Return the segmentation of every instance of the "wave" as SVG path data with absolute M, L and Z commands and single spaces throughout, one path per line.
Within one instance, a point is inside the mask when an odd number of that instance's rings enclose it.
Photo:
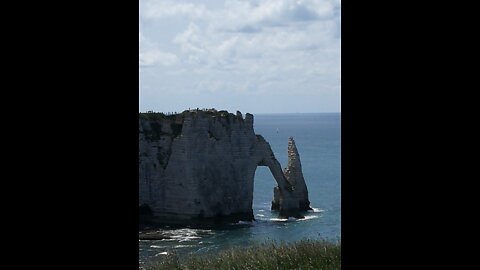
M 165 238 L 158 241 L 163 241 L 161 242 L 166 241 L 176 241 L 179 239 L 171 238 Z
M 201 237 L 195 236 L 187 236 L 178 241 L 180 242 L 191 241 L 195 239 L 201 239 Z
M 278 218 L 271 218 L 268 220 L 272 221 L 276 221 L 285 222 L 289 220 L 290 219 Z
M 249 225 L 253 222 L 250 221 L 238 221 L 237 225 L 238 224 L 247 224 Z
M 167 248 L 167 246 L 160 246 L 154 245 L 150 245 L 150 248 Z
M 320 216 L 316 215 L 308 215 L 303 218 L 299 218 L 299 219 L 292 217 L 287 218 L 289 219 L 281 218 L 270 218 L 269 221 L 280 222 L 286 222 L 299 221 L 303 221 L 317 218 Z
M 306 216 L 302 219 L 298 219 L 298 221 L 301 221 L 313 219 L 320 217 L 317 215 L 308 215 L 310 216 Z
M 177 245 L 172 248 L 183 248 L 188 247 L 192 247 L 195 245 Z

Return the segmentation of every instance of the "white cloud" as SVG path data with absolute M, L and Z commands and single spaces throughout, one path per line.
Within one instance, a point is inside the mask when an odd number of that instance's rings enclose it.
M 165 66 L 170 66 L 175 64 L 178 62 L 178 58 L 175 54 L 167 53 L 161 51 L 157 49 L 155 50 L 149 50 L 144 52 L 140 54 L 140 66 L 152 66 L 158 64 Z
M 148 80 L 151 86 L 158 82 L 165 90 L 170 83 L 172 89 L 185 88 L 196 92 L 250 94 L 260 93 L 283 94 L 312 91 L 318 93 L 330 92 L 327 96 L 339 96 L 340 78 L 340 1 L 332 0 L 270 0 L 254 1 L 226 0 L 221 6 L 205 0 L 202 4 L 186 0 L 177 2 L 165 1 L 142 0 L 143 6 L 141 10 L 142 33 L 148 36 L 148 40 L 141 36 L 141 50 L 140 59 L 141 65 L 170 67 L 157 72 L 145 73 L 141 79 Z
M 144 9 L 143 7 L 144 12 L 140 15 L 145 18 L 149 18 L 149 19 L 166 17 L 171 16 L 179 16 L 177 15 L 186 16 L 199 17 L 204 16 L 207 12 L 205 6 L 192 3 L 179 3 L 170 1 L 160 0 L 142 0 L 141 6 L 143 2 Z
M 140 43 L 139 64 L 141 67 L 145 67 L 157 65 L 170 66 L 175 64 L 178 62 L 178 58 L 175 54 L 167 52 L 162 51 L 157 47 L 148 39 L 140 32 Z
M 336 15 L 335 11 L 339 8 L 339 4 L 334 1 L 323 1 L 279 0 L 271 0 L 261 1 L 257 3 L 253 2 L 234 0 L 226 1 L 224 10 L 209 15 L 215 17 L 218 23 L 217 27 L 221 29 L 244 32 L 256 32 L 266 27 L 281 27 L 290 25 L 292 23 L 297 23 L 321 20 L 327 20 L 332 18 Z
M 180 45 L 181 50 L 186 53 L 201 53 L 205 51 L 202 47 L 203 47 L 203 39 L 201 31 L 199 27 L 195 23 L 190 23 L 187 29 L 183 32 L 177 35 L 173 40 L 174 43 Z

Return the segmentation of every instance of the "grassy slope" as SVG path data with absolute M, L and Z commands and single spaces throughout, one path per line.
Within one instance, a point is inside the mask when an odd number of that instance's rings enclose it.
M 148 267 L 147 270 L 168 269 L 261 269 L 341 269 L 341 244 L 331 243 L 323 241 L 315 241 L 305 240 L 291 244 L 264 244 L 247 248 L 239 248 L 221 252 L 219 254 L 200 257 L 198 256 L 190 256 L 180 263 L 176 255 L 172 254 L 166 255 L 162 261 Z

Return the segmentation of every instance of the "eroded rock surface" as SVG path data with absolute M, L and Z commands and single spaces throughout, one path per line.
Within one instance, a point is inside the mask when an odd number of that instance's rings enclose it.
M 252 203 L 253 199 L 253 181 L 257 166 L 268 166 L 277 183 L 272 209 L 280 211 L 280 215 L 286 217 L 301 217 L 300 212 L 309 209 L 308 192 L 303 178 L 299 156 L 293 139 L 289 139 L 289 162 L 285 173 L 281 168 L 268 143 L 261 135 L 255 135 L 253 127 L 253 115 L 247 113 L 244 119 L 240 111 L 235 114 L 217 110 L 201 111 L 194 110 L 168 116 L 157 113 L 140 114 L 139 121 L 139 194 L 142 213 L 146 213 L 151 221 L 157 223 L 187 223 L 193 220 L 226 220 L 233 221 L 253 219 Z
M 310 206 L 310 202 L 308 198 L 308 190 L 304 179 L 301 165 L 300 156 L 296 147 L 294 139 L 290 136 L 288 143 L 288 164 L 284 171 L 285 178 L 291 185 L 293 190 L 292 190 L 291 194 L 295 203 L 298 203 L 299 210 L 302 211 L 313 210 Z M 272 210 L 280 210 L 280 206 L 281 194 L 280 189 L 278 186 L 274 188 L 274 198 L 272 202 Z

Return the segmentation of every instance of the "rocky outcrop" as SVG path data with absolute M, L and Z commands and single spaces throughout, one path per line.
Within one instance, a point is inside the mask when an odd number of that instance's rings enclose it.
M 239 220 L 252 220 L 253 182 L 257 166 L 268 166 L 277 183 L 274 202 L 281 216 L 287 217 L 291 216 L 300 217 L 300 211 L 307 209 L 308 194 L 301 170 L 300 160 L 292 138 L 289 142 L 289 170 L 283 172 L 269 145 L 261 135 L 255 135 L 253 128 L 253 115 L 247 113 L 244 119 L 240 112 L 233 114 L 223 111 L 210 110 L 206 111 L 193 110 L 174 115 L 154 113 L 139 114 L 139 194 L 141 214 L 156 223 L 191 223 L 193 219 L 198 221 Z M 290 141 L 294 144 L 290 151 Z
M 304 179 L 302 170 L 301 165 L 300 156 L 296 147 L 294 139 L 290 136 L 288 143 L 288 164 L 284 171 L 285 179 L 291 184 L 292 188 L 291 194 L 294 201 L 298 203 L 299 210 L 302 211 L 313 210 L 310 206 L 310 202 L 308 198 L 308 190 Z M 278 186 L 274 188 L 274 199 L 272 202 L 272 210 L 280 210 L 281 190 Z

